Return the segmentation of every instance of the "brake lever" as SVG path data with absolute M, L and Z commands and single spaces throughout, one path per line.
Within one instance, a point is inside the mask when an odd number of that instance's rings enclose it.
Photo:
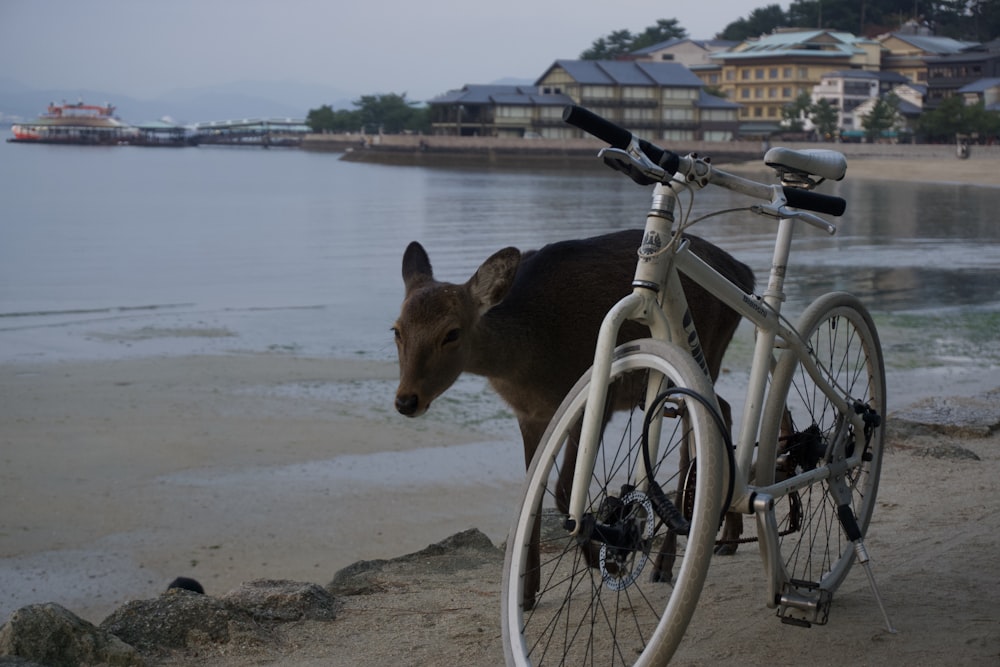
M 628 151 L 616 148 L 602 148 L 598 154 L 606 165 L 629 176 L 635 182 L 640 185 L 648 185 L 666 182 L 670 178 L 665 169 L 651 161 L 634 143 Z

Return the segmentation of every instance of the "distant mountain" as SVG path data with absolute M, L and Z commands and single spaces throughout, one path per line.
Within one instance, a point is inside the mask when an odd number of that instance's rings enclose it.
M 152 99 L 140 99 L 119 93 L 86 89 L 66 90 L 38 90 L 7 78 L 0 78 L 0 121 L 29 120 L 42 113 L 50 102 L 75 102 L 81 99 L 92 104 L 110 103 L 116 107 L 116 114 L 127 122 L 138 123 L 159 119 L 166 116 L 179 123 L 189 123 L 246 118 L 305 118 L 309 110 L 327 104 L 336 109 L 352 107 L 350 94 L 330 87 L 290 82 L 236 82 L 218 85 L 174 90 Z

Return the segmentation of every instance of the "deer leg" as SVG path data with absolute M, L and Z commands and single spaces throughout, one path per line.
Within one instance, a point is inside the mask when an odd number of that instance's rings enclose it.
M 731 511 L 726 513 L 724 525 L 721 538 L 714 551 L 718 555 L 734 555 L 737 551 L 739 540 L 743 532 L 743 517 L 741 513 Z M 719 404 L 727 430 L 731 433 L 733 421 L 731 407 L 725 400 L 719 397 Z

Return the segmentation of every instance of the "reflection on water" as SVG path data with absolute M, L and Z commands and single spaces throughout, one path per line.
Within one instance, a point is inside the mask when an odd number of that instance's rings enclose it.
M 395 357 L 388 330 L 401 300 L 400 257 L 409 240 L 423 242 L 441 279 L 464 282 L 488 255 L 507 244 L 527 249 L 555 240 L 641 226 L 651 191 L 599 166 L 574 170 L 428 169 L 342 163 L 333 154 L 200 147 L 177 151 L 1 144 L 0 154 L 0 335 L 5 358 L 96 356 L 184 351 L 280 351 L 329 356 Z M 995 214 L 1000 208 L 1000 189 L 856 182 L 849 178 L 824 189 L 847 198 L 849 206 L 833 238 L 809 227 L 795 233 L 786 311 L 793 315 L 820 293 L 835 289 L 859 293 L 884 327 L 890 364 L 931 366 L 967 358 L 994 365 L 1000 361 L 992 333 L 1000 306 L 1000 229 Z M 754 268 L 762 284 L 770 264 L 773 222 L 742 212 L 700 223 L 693 231 L 720 244 Z M 146 327 L 161 330 L 227 331 L 226 337 L 194 336 L 167 344 L 162 338 L 125 336 Z M 707 191 L 700 194 L 696 212 L 748 204 L 731 193 Z

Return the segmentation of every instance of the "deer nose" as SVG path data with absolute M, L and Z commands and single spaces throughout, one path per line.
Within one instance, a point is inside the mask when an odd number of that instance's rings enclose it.
M 406 416 L 413 416 L 417 413 L 419 401 L 417 394 L 409 394 L 407 395 L 397 395 L 395 402 L 395 406 L 398 412 Z

